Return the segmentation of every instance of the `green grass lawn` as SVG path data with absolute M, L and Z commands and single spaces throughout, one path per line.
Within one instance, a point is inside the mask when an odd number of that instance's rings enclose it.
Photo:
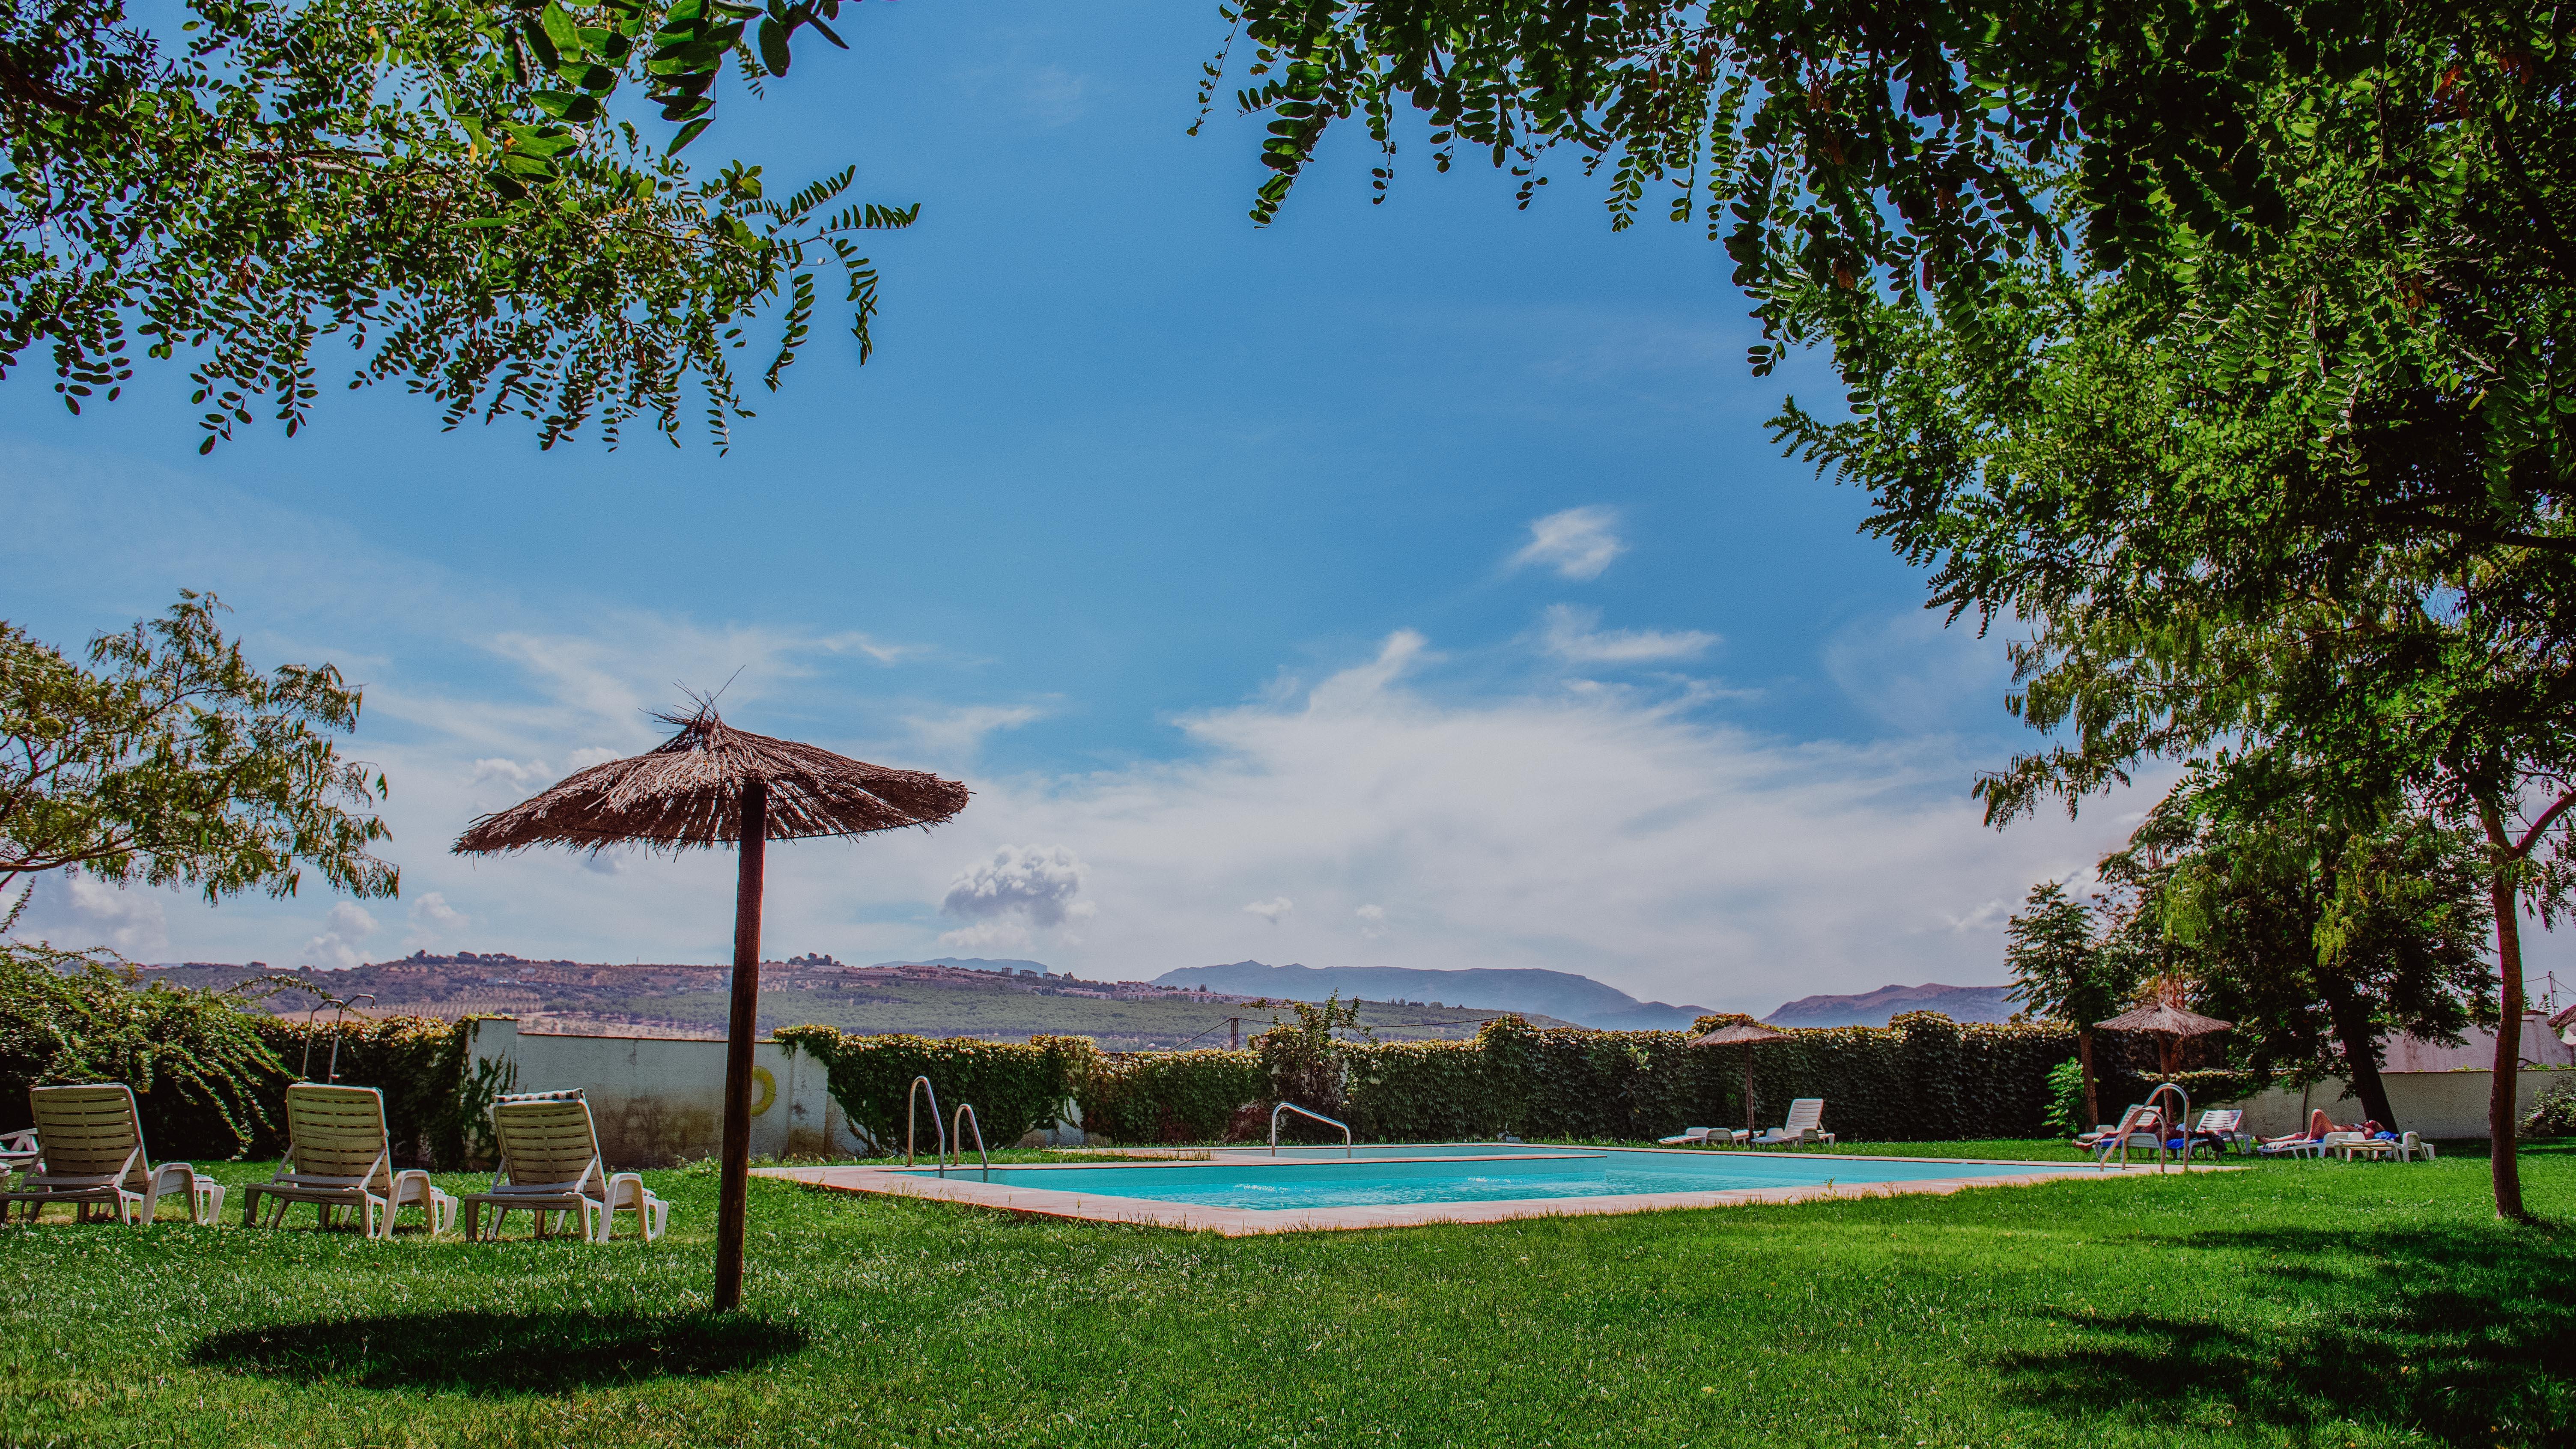
M 711 1273 L 714 1177 L 696 1171 L 647 1175 L 675 1205 L 671 1237 L 658 1244 L 370 1242 L 346 1233 L 48 1225 L 0 1232 L 0 1443 L 11 1445 L 1165 1445 L 2527 1445 L 2576 1443 L 2576 1152 L 2527 1152 L 2529 1201 L 2553 1226 L 2509 1229 L 2490 1219 L 2483 1159 L 2455 1151 L 2436 1164 L 2267 1163 L 2249 1171 L 1800 1205 L 1242 1239 L 1043 1220 L 754 1182 L 748 1313 L 721 1320 L 699 1313 Z M 1880 1146 L 1927 1154 L 2066 1157 L 2035 1143 Z

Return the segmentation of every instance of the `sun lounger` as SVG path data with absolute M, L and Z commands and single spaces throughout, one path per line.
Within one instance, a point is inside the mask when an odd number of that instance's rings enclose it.
M 1688 1127 L 1680 1134 L 1658 1139 L 1660 1144 L 1680 1146 L 1731 1145 L 1746 1141 L 1752 1135 L 1748 1130 L 1705 1127 Z
M 573 1091 L 508 1095 L 496 1099 L 490 1112 L 501 1159 L 491 1190 L 461 1195 L 467 1237 L 478 1237 L 480 1208 L 494 1207 L 492 1234 L 497 1239 L 508 1210 L 523 1208 L 536 1214 L 536 1237 L 548 1236 L 549 1213 L 579 1214 L 584 1238 L 601 1243 L 610 1240 L 615 1212 L 634 1211 L 641 1236 L 650 1241 L 663 1234 L 668 1205 L 646 1189 L 635 1173 L 608 1174 L 603 1168 L 594 1119 L 579 1089 Z
M 36 1133 L 33 1127 L 0 1135 L 0 1175 L 32 1167 L 39 1156 Z
M 2211 1108 L 2205 1111 L 2190 1135 L 2195 1147 L 2206 1146 L 2214 1153 L 2231 1147 L 2241 1148 L 2255 1140 L 2242 1130 L 2243 1110 Z
M 1822 1098 L 1802 1098 L 1792 1100 L 1783 1125 L 1750 1138 L 1748 1146 L 1761 1147 L 1815 1143 L 1835 1143 L 1835 1135 L 1820 1130 L 1821 1116 L 1825 1103 Z
M 286 1159 L 271 1181 L 246 1187 L 242 1222 L 256 1226 L 263 1195 L 276 1201 L 272 1226 L 282 1225 L 287 1207 L 294 1202 L 314 1203 L 318 1226 L 328 1226 L 334 1207 L 356 1208 L 366 1236 L 390 1239 L 397 1214 L 406 1206 L 418 1206 L 432 1235 L 452 1227 L 457 1211 L 456 1198 L 434 1186 L 426 1171 L 393 1171 L 382 1093 L 377 1088 L 299 1083 L 286 1088 L 286 1110 L 290 1143 Z
M 2436 1159 L 2436 1151 L 2434 1143 L 2423 1139 L 2415 1131 L 2406 1131 L 2400 1135 L 2397 1148 L 2397 1155 L 2401 1161 L 2410 1161 L 2418 1153 L 2428 1162 Z
M 225 1188 L 185 1163 L 165 1163 L 154 1169 L 146 1154 L 134 1094 L 124 1083 L 39 1086 L 30 1089 L 39 1159 L 23 1170 L 18 1186 L 0 1194 L 0 1224 L 5 1224 L 14 1203 L 28 1203 L 31 1223 L 48 1203 L 74 1205 L 77 1220 L 88 1221 L 92 1204 L 108 1204 L 117 1220 L 140 1226 L 153 1221 L 162 1195 L 175 1192 L 186 1205 L 192 1222 L 211 1226 L 219 1216 Z
M 2169 1150 L 2163 1112 L 2157 1107 L 2146 1104 L 2133 1104 L 2124 1111 L 2121 1121 L 2110 1129 L 2079 1137 L 2079 1145 L 2094 1154 L 2098 1164 L 2106 1166 L 2111 1155 L 2118 1151 L 2125 1167 L 2129 1150 L 2143 1149 L 2163 1153 Z

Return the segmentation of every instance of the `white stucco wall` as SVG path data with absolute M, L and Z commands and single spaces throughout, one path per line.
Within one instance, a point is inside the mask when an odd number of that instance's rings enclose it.
M 2438 1072 L 2384 1072 L 2383 1079 L 2397 1123 L 2387 1125 L 2433 1138 L 2486 1139 L 2491 1071 L 2446 1071 Z M 2311 1110 L 2321 1108 L 2337 1123 L 2360 1121 L 2367 1115 L 2345 1083 L 2328 1081 L 2305 1090 L 2274 1088 L 2246 1102 L 2194 1104 L 2195 1114 L 2203 1105 L 2243 1107 L 2246 1129 L 2263 1136 L 2285 1136 L 2302 1128 Z M 2554 1082 L 2576 1081 L 2576 1072 L 2527 1070 L 2518 1073 L 2516 1116 L 2529 1112 L 2539 1092 Z
M 511 1091 L 583 1089 L 599 1128 L 603 1153 L 612 1168 L 659 1166 L 715 1155 L 720 1145 L 725 1046 L 723 1042 L 651 1038 L 522 1034 L 513 1020 L 479 1022 L 471 1051 L 477 1064 L 493 1063 L 509 1073 Z M 830 1096 L 822 1064 L 773 1042 L 755 1043 L 751 1152 L 755 1157 L 850 1156 L 863 1146 Z

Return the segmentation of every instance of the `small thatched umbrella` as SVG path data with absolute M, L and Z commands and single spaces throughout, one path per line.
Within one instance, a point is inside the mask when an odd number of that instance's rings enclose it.
M 1756 1129 L 1754 1095 L 1754 1047 L 1763 1043 L 1792 1040 L 1791 1035 L 1754 1022 L 1737 1022 L 1690 1039 L 1687 1046 L 1743 1046 L 1744 1094 L 1747 1131 Z
M 2232 1029 L 2232 1023 L 2196 1014 L 2173 1004 L 2160 1000 L 2097 1023 L 2097 1029 L 2146 1033 L 2158 1038 L 2160 1075 L 2169 1080 L 2175 1073 L 2179 1043 L 2186 1039 Z
M 757 1012 L 764 847 L 767 840 L 851 835 L 945 822 L 965 807 L 969 793 L 965 785 L 929 774 L 862 763 L 821 749 L 728 728 L 707 702 L 690 715 L 660 715 L 679 732 L 650 753 L 584 769 L 518 806 L 476 819 L 454 847 L 459 854 L 505 852 L 549 844 L 596 849 L 628 842 L 674 851 L 732 843 L 739 846 L 739 875 L 723 1124 L 718 1254 L 714 1306 L 721 1311 L 739 1306 L 741 1288 L 754 1030 Z

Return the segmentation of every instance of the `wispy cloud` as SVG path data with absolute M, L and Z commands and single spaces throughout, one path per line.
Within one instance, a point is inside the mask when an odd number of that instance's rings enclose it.
M 970 757 L 980 748 L 986 736 L 998 731 L 1017 729 L 1044 717 L 1048 711 L 1035 705 L 992 706 L 992 705 L 962 706 L 934 714 L 905 716 L 903 722 L 922 746 L 937 755 L 954 758 Z
M 1601 615 L 1599 609 L 1558 603 L 1546 609 L 1536 642 L 1545 653 L 1571 663 L 1642 663 L 1686 660 L 1698 657 L 1722 641 L 1718 635 L 1701 631 L 1603 630 L 1598 627 Z
M 1627 546 L 1614 530 L 1619 518 L 1615 510 L 1604 507 L 1590 506 L 1567 509 L 1540 518 L 1529 524 L 1530 541 L 1510 558 L 1512 567 L 1539 566 L 1549 568 L 1565 579 L 1582 581 L 1597 578 Z

